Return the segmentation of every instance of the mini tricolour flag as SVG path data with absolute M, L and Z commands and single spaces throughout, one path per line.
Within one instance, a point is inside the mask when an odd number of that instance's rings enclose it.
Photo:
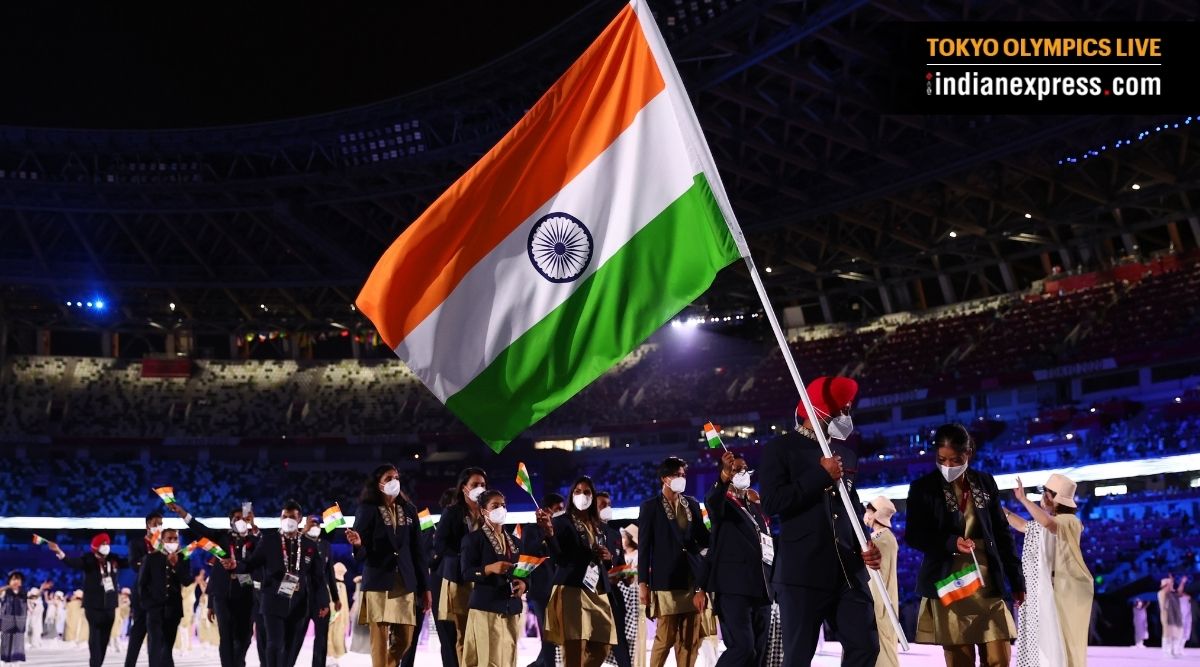
M 173 487 L 169 486 L 154 488 L 154 492 L 162 499 L 165 504 L 172 504 L 176 503 Z
M 162 541 L 161 536 L 162 530 L 158 529 L 151 532 L 149 539 L 151 548 L 155 551 L 162 551 Z
M 527 468 L 523 462 L 519 462 L 515 480 L 517 485 L 533 498 L 533 491 L 530 477 Z
M 49 544 L 49 541 L 42 537 L 36 534 L 33 534 L 32 539 L 32 543 L 35 545 L 40 545 Z
M 189 558 L 198 547 L 199 549 L 198 542 L 194 541 L 184 547 L 182 551 L 182 555 L 185 559 Z
M 519 540 L 522 539 L 522 533 L 523 533 L 521 524 L 515 524 L 512 533 L 515 539 Z
M 613 568 L 608 571 L 608 575 L 615 577 L 633 577 L 637 575 L 637 569 L 631 564 L 627 563 Z
M 387 344 L 446 407 L 497 451 L 596 379 L 708 289 L 721 269 L 749 253 L 694 111 L 648 3 L 635 0 L 623 8 L 598 37 L 504 137 L 403 231 L 379 260 L 355 302 Z
M 525 578 L 535 569 L 544 562 L 547 558 L 527 555 L 520 555 L 518 561 L 515 565 L 512 571 L 512 576 L 520 578 Z
M 704 426 L 704 434 L 707 440 L 709 448 L 713 449 L 724 446 L 716 427 L 710 422 L 706 422 Z
M 326 533 L 330 533 L 337 528 L 345 525 L 346 523 L 339 504 L 335 502 L 334 505 L 324 510 L 323 514 L 322 523 L 323 528 Z
M 711 522 L 709 518 L 708 511 L 705 507 L 701 509 L 702 515 L 702 519 L 704 524 L 706 528 L 711 529 Z
M 434 522 L 431 517 L 429 509 L 425 508 L 418 512 L 418 518 L 420 522 L 420 528 L 422 531 L 430 529 L 434 527 Z
M 218 558 L 223 558 L 227 557 L 226 552 L 217 544 L 206 538 L 202 538 L 195 543 L 197 547 L 206 551 Z
M 949 606 L 952 602 L 969 596 L 981 588 L 982 583 L 978 568 L 975 564 L 971 564 L 936 583 L 939 598 L 943 606 Z

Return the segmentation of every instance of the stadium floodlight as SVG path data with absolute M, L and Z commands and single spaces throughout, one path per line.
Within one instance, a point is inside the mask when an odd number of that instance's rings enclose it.
M 770 273 L 772 273 L 772 267 L 768 266 L 766 267 L 765 268 L 765 272 L 769 274 Z
M 105 307 L 105 302 L 102 300 L 97 300 L 95 303 L 95 308 L 99 310 L 103 310 Z
M 950 231 L 949 233 L 949 237 L 952 238 L 957 238 L 957 232 L 955 231 Z
M 1028 212 L 1027 211 L 1024 215 L 1025 219 L 1030 219 L 1032 218 L 1032 214 Z
M 169 309 L 173 312 L 174 312 L 176 308 L 176 304 L 174 302 L 170 302 L 172 303 L 169 303 Z
M 1136 183 L 1135 183 L 1131 185 L 1131 189 L 1134 190 L 1138 190 L 1141 188 L 1140 184 Z

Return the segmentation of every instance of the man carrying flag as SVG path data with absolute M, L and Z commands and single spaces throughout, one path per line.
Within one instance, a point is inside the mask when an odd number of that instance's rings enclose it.
M 372 320 L 383 340 L 448 408 L 496 451 L 602 374 L 708 288 L 719 270 L 749 253 L 695 115 L 651 11 L 643 0 L 626 5 L 592 44 L 507 135 L 408 226 L 381 257 L 356 300 L 357 308 Z
M 234 574 L 219 565 L 211 568 L 207 593 L 218 630 L 220 663 L 222 667 L 244 667 L 253 631 L 253 614 L 255 603 L 255 586 L 250 574 Z M 181 517 L 198 538 L 189 548 L 206 552 L 206 556 L 221 558 L 224 553 L 236 563 L 244 560 L 253 552 L 259 541 L 258 531 L 252 527 L 253 515 L 244 515 L 242 505 L 229 512 L 229 530 L 221 530 L 210 528 L 196 519 L 183 507 L 176 503 L 167 507 Z M 265 635 L 260 640 L 265 644 Z M 212 550 L 215 546 L 219 553 Z
M 160 549 L 163 514 L 156 509 L 145 516 L 146 533 L 140 538 L 131 540 L 129 544 L 129 558 L 131 571 L 139 572 L 146 555 Z M 125 662 L 126 667 L 135 667 L 145 639 L 147 630 L 146 619 L 140 605 L 140 596 L 138 586 L 133 586 L 130 595 L 130 622 Z

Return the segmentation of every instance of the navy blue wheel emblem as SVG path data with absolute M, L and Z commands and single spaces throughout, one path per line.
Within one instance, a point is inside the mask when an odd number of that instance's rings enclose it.
M 582 221 L 564 212 L 552 212 L 539 219 L 530 231 L 527 247 L 530 260 L 536 270 L 546 279 L 555 283 L 566 283 L 578 279 L 589 265 L 593 252 L 593 237 Z

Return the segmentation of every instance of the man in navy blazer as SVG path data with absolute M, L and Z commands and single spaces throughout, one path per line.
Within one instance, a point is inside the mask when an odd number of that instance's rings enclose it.
M 702 640 L 700 615 L 706 608 L 707 598 L 701 587 L 704 579 L 703 559 L 709 543 L 709 533 L 704 524 L 700 505 L 696 499 L 685 495 L 687 470 L 686 462 L 676 457 L 668 457 L 658 468 L 661 491 L 643 502 L 639 509 L 639 596 L 650 617 L 657 619 L 656 632 L 650 660 L 651 667 L 662 667 L 673 647 L 679 667 L 694 667 Z
M 709 570 L 705 589 L 713 595 L 715 611 L 720 621 L 726 649 L 718 661 L 717 667 L 765 665 L 770 614 L 771 593 L 770 582 L 773 573 L 774 543 L 769 527 L 769 521 L 761 506 L 759 496 L 750 486 L 750 472 L 744 459 L 727 450 L 722 457 L 719 477 L 706 496 L 705 505 L 712 525 L 711 546 L 708 554 Z
M 265 534 L 254 551 L 245 559 L 235 564 L 229 557 L 222 561 L 222 566 L 239 574 L 249 574 L 262 567 L 262 579 L 260 603 L 266 626 L 267 656 L 267 667 L 282 667 L 289 664 L 290 650 L 297 634 L 306 630 L 310 606 L 309 596 L 315 596 L 314 606 L 322 617 L 329 614 L 329 592 L 325 579 L 324 561 L 315 544 L 303 538 L 300 531 L 301 507 L 294 501 L 287 501 L 281 513 L 281 527 L 278 533 Z
M 853 428 L 848 411 L 857 391 L 857 383 L 846 377 L 820 377 L 806 388 L 820 420 L 815 426 L 798 406 L 796 431 L 774 439 L 765 446 L 760 466 L 763 507 L 767 514 L 781 518 L 781 533 L 775 560 L 773 581 L 783 626 L 785 666 L 792 667 L 809 666 L 815 651 L 822 622 L 831 623 L 843 648 L 842 664 L 854 667 L 874 667 L 878 652 L 878 640 L 866 567 L 878 569 L 882 556 L 873 544 L 864 552 L 860 551 L 852 523 L 858 516 L 848 516 L 838 492 L 837 479 L 846 478 L 847 492 L 854 496 L 853 476 L 857 461 L 855 454 L 836 439 L 830 442 L 833 457 L 824 457 L 813 428 L 826 428 L 843 440 Z
M 522 525 L 521 548 L 524 554 L 549 558 L 529 575 L 528 589 L 526 597 L 530 612 L 534 614 L 538 622 L 539 636 L 544 636 L 546 624 L 546 609 L 550 597 L 554 572 L 553 558 L 545 544 L 545 537 L 540 526 L 536 523 Z M 551 492 L 545 494 L 541 500 L 541 507 L 556 517 L 565 512 L 565 498 L 557 493 Z M 542 639 L 540 655 L 527 667 L 554 667 L 555 659 L 555 645 Z

